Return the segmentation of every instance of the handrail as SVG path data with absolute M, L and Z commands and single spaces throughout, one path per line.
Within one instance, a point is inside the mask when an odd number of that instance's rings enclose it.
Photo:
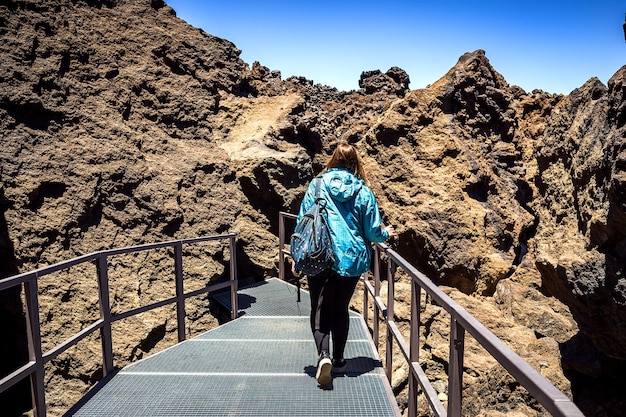
M 555 416 L 585 417 L 574 403 L 487 328 L 445 293 L 426 276 L 388 246 L 382 243 L 373 244 L 374 252 L 372 271 L 374 282 L 373 286 L 365 275 L 361 278 L 364 285 L 363 298 L 363 317 L 368 323 L 369 295 L 373 298 L 375 315 L 372 328 L 372 335 L 376 348 L 379 349 L 379 317 L 386 322 L 386 358 L 385 362 L 387 378 L 391 381 L 393 357 L 393 342 L 395 341 L 409 366 L 409 384 L 408 417 L 417 416 L 417 395 L 419 386 L 427 400 L 431 410 L 437 416 L 460 417 L 462 412 L 462 390 L 464 343 L 465 332 L 467 332 L 499 363 L 550 413 Z M 439 399 L 436 392 L 419 363 L 420 303 L 422 290 L 426 292 L 427 296 L 450 314 L 450 353 L 448 371 L 448 400 L 447 409 Z M 411 310 L 409 344 L 405 339 L 394 320 L 394 278 L 398 267 L 411 277 Z M 288 218 L 294 219 L 294 215 L 280 212 L 279 216 L 280 234 L 279 250 L 281 266 L 279 270 L 279 278 L 284 279 L 284 256 L 291 253 L 285 249 L 285 234 L 284 221 Z M 383 253 L 387 259 L 387 306 L 380 296 L 380 265 Z
M 177 304 L 177 320 L 178 342 L 186 340 L 185 327 L 185 302 L 188 298 L 230 287 L 231 301 L 231 318 L 236 318 L 238 314 L 237 291 L 238 287 L 236 255 L 236 233 L 230 233 L 224 235 L 208 236 L 105 250 L 78 257 L 0 280 L 0 291 L 22 285 L 24 289 L 29 358 L 29 362 L 0 380 L 0 392 L 5 391 L 26 377 L 30 377 L 33 413 L 37 417 L 46 417 L 46 406 L 44 380 L 44 365 L 94 332 L 100 330 L 102 349 L 103 378 L 113 372 L 112 323 L 142 313 L 173 303 Z M 38 281 L 40 277 L 87 262 L 95 262 L 97 267 L 100 312 L 100 318 L 60 343 L 47 352 L 43 354 L 40 330 L 38 295 Z M 124 312 L 112 314 L 109 301 L 108 268 L 108 257 L 163 248 L 174 248 L 175 278 L 176 296 Z M 182 246 L 188 244 L 193 244 L 218 240 L 229 240 L 230 262 L 229 281 L 210 285 L 185 293 L 183 287 Z

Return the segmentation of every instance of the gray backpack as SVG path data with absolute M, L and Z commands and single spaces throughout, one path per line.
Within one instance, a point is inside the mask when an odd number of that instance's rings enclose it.
M 316 183 L 315 202 L 311 207 L 303 216 L 297 224 L 290 240 L 290 252 L 295 265 L 294 269 L 299 274 L 310 276 L 316 275 L 332 266 L 335 260 L 331 236 L 327 221 L 326 207 L 327 201 L 323 198 L 319 197 L 321 178 L 315 178 Z

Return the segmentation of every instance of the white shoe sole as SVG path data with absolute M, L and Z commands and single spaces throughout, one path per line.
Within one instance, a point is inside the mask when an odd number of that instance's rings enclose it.
M 316 378 L 317 382 L 321 385 L 326 385 L 330 383 L 332 379 L 331 371 L 332 369 L 332 363 L 330 359 L 324 358 L 319 362 L 317 369 Z

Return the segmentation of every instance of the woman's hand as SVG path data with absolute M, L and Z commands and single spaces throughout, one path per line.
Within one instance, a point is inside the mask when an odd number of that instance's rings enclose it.
M 388 232 L 389 237 L 394 237 L 398 235 L 396 231 L 395 230 L 394 226 L 390 226 L 392 225 L 384 227 L 384 230 Z
M 291 264 L 291 271 L 294 276 L 295 277 L 299 278 L 300 276 L 300 275 L 295 269 L 295 263 L 292 259 Z

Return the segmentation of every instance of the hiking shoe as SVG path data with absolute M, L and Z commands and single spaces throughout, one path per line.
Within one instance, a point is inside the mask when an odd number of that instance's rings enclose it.
M 330 356 L 327 352 L 322 352 L 319 358 L 317 367 L 316 378 L 317 382 L 321 385 L 325 385 L 329 384 L 332 380 L 331 372 L 332 366 L 332 362 Z
M 347 371 L 348 365 L 347 361 L 344 359 L 333 359 L 332 362 L 332 372 L 340 374 L 340 373 L 344 373 Z

